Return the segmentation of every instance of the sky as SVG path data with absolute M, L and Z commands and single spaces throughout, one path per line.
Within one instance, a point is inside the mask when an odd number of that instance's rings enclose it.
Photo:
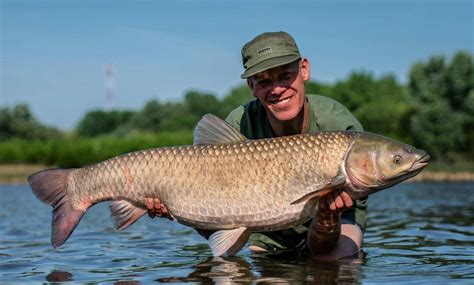
M 233 88 L 245 82 L 239 76 L 243 72 L 240 50 L 244 44 L 260 33 L 270 31 L 287 31 L 295 38 L 302 55 L 310 59 L 312 80 L 328 83 L 344 80 L 353 70 L 370 72 L 377 77 L 392 73 L 401 83 L 407 83 L 410 67 L 417 61 L 426 61 L 433 55 L 445 56 L 448 60 L 459 50 L 474 52 L 474 0 L 422 0 L 300 1 L 296 0 L 252 1 L 147 1 L 103 0 L 0 0 L 0 107 L 11 107 L 20 103 L 28 104 L 36 118 L 43 123 L 66 130 L 72 130 L 86 112 L 107 107 L 106 86 L 114 86 L 113 108 L 138 110 L 147 102 L 154 99 L 162 101 L 180 101 L 188 90 L 213 93 L 221 99 Z M 105 73 L 107 65 L 113 66 L 114 76 L 107 80 Z

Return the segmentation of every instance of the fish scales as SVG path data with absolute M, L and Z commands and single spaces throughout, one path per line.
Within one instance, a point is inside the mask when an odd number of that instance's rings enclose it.
M 249 141 L 231 126 L 215 116 L 207 114 L 201 120 L 194 131 L 194 146 L 171 147 L 134 152 L 110 159 L 106 161 L 79 169 L 49 169 L 30 175 L 28 180 L 34 195 L 43 202 L 53 207 L 51 241 L 54 248 L 62 245 L 69 237 L 87 210 L 95 204 L 105 200 L 116 200 L 110 205 L 113 221 L 118 230 L 125 229 L 139 219 L 150 209 L 156 208 L 159 199 L 178 222 L 197 228 L 215 230 L 208 240 L 213 256 L 234 255 L 243 247 L 252 232 L 283 229 L 302 223 L 315 215 L 317 201 L 323 195 L 341 189 L 353 199 L 359 199 L 380 191 L 418 174 L 428 163 L 430 156 L 423 150 L 374 134 L 351 131 L 327 132 L 314 134 Z
M 301 135 L 218 145 L 208 145 L 173 147 L 134 152 L 74 171 L 70 177 L 69 185 L 73 198 L 73 204 L 79 208 L 85 196 L 94 202 L 110 199 L 125 199 L 131 201 L 141 201 L 143 207 L 148 197 L 157 197 L 164 203 L 175 218 L 184 224 L 199 228 L 210 229 L 234 228 L 238 226 L 245 226 L 252 230 L 271 230 L 282 229 L 310 218 L 315 207 L 308 207 L 303 211 L 304 204 L 290 205 L 292 201 L 310 191 L 328 183 L 337 174 L 349 147 L 354 138 L 353 134 L 333 132 L 310 135 Z

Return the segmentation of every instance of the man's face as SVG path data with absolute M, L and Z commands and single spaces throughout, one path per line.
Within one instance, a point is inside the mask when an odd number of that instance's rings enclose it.
M 269 115 L 280 121 L 286 121 L 294 119 L 300 112 L 304 103 L 305 95 L 304 82 L 310 79 L 310 65 L 308 59 L 302 59 L 291 63 L 264 71 L 253 76 L 247 80 L 247 82 L 254 96 L 259 99 L 267 111 Z

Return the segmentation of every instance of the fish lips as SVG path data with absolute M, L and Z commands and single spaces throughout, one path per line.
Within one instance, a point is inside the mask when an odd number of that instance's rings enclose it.
M 415 161 L 412 165 L 410 169 L 413 171 L 418 171 L 417 174 L 425 167 L 426 167 L 430 159 L 430 155 L 429 154 L 425 152 L 423 156 L 419 159 Z

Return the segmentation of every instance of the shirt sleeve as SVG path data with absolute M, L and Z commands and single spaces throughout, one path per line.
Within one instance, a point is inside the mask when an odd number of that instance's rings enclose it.
M 241 131 L 241 120 L 245 110 L 244 106 L 240 106 L 233 110 L 232 110 L 226 118 L 225 121 L 238 130 Z
M 326 131 L 333 130 L 352 130 L 363 131 L 363 127 L 354 115 L 343 105 L 337 101 L 331 98 L 319 96 L 318 98 L 316 115 L 318 119 L 321 129 Z

